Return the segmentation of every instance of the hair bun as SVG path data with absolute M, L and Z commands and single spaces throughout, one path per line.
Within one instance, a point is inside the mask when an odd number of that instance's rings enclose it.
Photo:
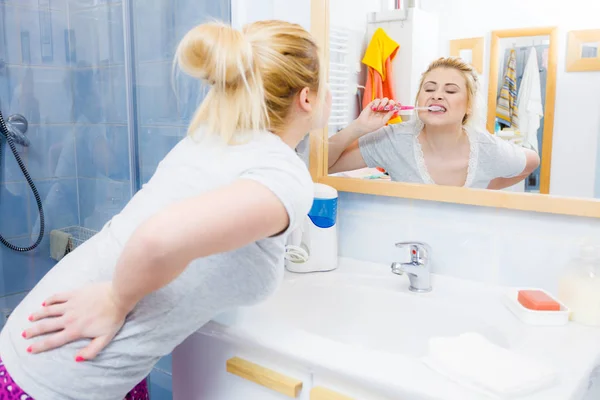
M 244 81 L 245 75 L 252 69 L 253 55 L 251 43 L 244 37 L 243 33 L 223 23 L 213 22 L 197 26 L 188 32 L 179 44 L 177 51 L 177 60 L 182 70 L 193 77 L 204 80 L 217 87 L 234 86 Z

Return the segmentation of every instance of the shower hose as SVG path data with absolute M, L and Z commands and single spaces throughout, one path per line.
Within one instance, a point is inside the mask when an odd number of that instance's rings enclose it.
M 35 249 L 40 243 L 43 237 L 45 228 L 45 223 L 41 199 L 32 179 L 18 153 L 14 142 L 0 110 L 0 167 L 2 164 L 2 156 L 3 150 L 2 148 L 3 136 L 8 144 L 20 168 L 32 191 L 36 201 L 39 212 L 40 220 L 40 225 L 39 234 L 35 242 L 31 245 L 27 247 L 22 247 L 16 246 L 10 243 L 0 234 L 0 243 L 1 243 L 10 249 L 19 252 L 26 252 Z

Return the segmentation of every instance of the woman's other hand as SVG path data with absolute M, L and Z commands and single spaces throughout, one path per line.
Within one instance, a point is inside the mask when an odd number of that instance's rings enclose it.
M 31 345 L 27 350 L 31 353 L 39 353 L 60 347 L 71 342 L 82 339 L 91 339 L 90 343 L 75 355 L 75 360 L 79 362 L 93 359 L 105 348 L 116 335 L 123 325 L 129 310 L 120 305 L 114 294 L 111 281 L 86 286 L 78 290 L 68 293 L 57 294 L 47 299 L 40 310 L 29 317 L 33 325 L 23 333 L 23 338 L 30 339 L 43 335 L 47 336 Z

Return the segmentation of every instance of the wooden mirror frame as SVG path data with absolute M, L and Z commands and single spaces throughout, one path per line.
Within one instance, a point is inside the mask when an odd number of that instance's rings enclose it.
M 571 31 L 568 33 L 566 70 L 568 72 L 581 72 L 600 71 L 600 53 L 594 58 L 582 58 L 581 53 L 581 45 L 587 42 L 593 42 L 600 46 L 600 29 L 596 29 L 594 30 L 583 30 Z
M 507 38 L 527 37 L 536 36 L 548 36 L 550 42 L 549 47 L 544 115 L 544 124 L 543 128 L 544 136 L 541 152 L 540 185 L 540 194 L 547 195 L 550 193 L 550 178 L 555 108 L 556 85 L 557 71 L 557 59 L 558 31 L 557 27 L 542 27 L 540 28 L 534 28 L 503 30 L 493 31 L 491 35 L 490 63 L 488 80 L 489 84 L 488 89 L 488 105 L 487 128 L 488 132 L 494 132 L 495 114 L 497 104 L 498 82 L 499 67 L 497 62 L 499 55 L 499 45 L 500 39 Z
M 472 50 L 472 60 L 471 64 L 479 74 L 483 74 L 483 70 L 484 44 L 484 37 L 475 37 L 477 38 L 458 39 L 450 40 L 450 56 L 456 57 L 460 57 L 460 50 Z
M 472 205 L 548 213 L 600 218 L 600 199 L 584 199 L 527 193 L 519 193 L 478 189 L 468 189 L 457 187 L 370 180 L 329 176 L 327 165 L 328 143 L 328 127 L 323 129 L 310 131 L 310 149 L 309 168 L 314 181 L 334 187 L 339 191 L 376 195 Z M 321 62 L 325 63 L 328 71 L 329 59 L 329 0 L 311 0 L 311 32 L 320 46 Z M 553 39 L 554 47 L 558 42 Z

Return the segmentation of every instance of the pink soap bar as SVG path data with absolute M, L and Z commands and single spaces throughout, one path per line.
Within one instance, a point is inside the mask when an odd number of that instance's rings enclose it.
M 559 311 L 561 305 L 541 290 L 520 290 L 518 294 L 518 301 L 525 307 L 532 310 L 543 311 Z

